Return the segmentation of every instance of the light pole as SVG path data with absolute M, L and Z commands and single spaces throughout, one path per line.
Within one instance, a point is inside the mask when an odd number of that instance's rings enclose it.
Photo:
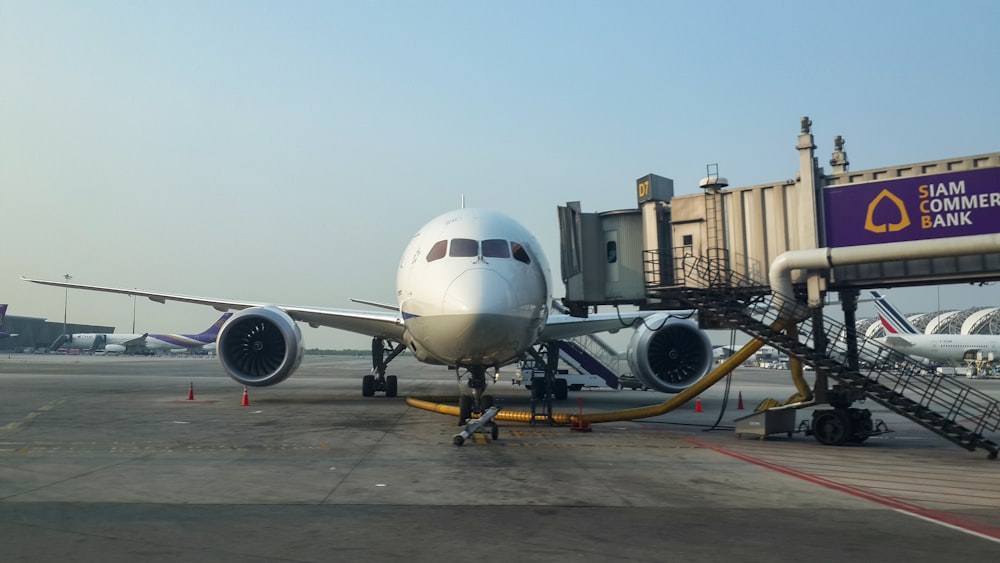
M 67 334 L 67 321 L 68 299 L 68 287 L 65 288 L 64 303 L 64 315 L 63 334 Z M 73 278 L 70 274 L 66 274 L 62 277 L 68 282 Z

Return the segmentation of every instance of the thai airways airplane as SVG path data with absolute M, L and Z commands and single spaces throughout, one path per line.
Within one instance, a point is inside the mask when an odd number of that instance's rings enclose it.
M 372 371 L 362 378 L 362 394 L 367 397 L 384 391 L 387 396 L 397 395 L 397 375 L 385 375 L 388 363 L 406 348 L 421 362 L 454 366 L 460 383 L 464 377 L 468 391 L 460 398 L 461 415 L 484 411 L 493 401 L 485 393 L 489 373 L 534 352 L 558 348 L 544 344 L 596 332 L 635 328 L 627 353 L 631 370 L 646 386 L 666 392 L 679 392 L 704 377 L 712 363 L 712 343 L 696 324 L 661 313 L 644 312 L 592 315 L 587 319 L 551 314 L 551 291 L 548 264 L 535 237 L 514 219 L 495 211 L 465 208 L 443 214 L 422 227 L 405 248 L 397 272 L 395 304 L 356 300 L 379 310 L 354 310 L 273 304 L 23 278 L 30 282 L 53 286 L 143 296 L 158 302 L 179 301 L 238 311 L 222 328 L 217 338 L 217 354 L 225 372 L 242 385 L 267 386 L 282 382 L 296 370 L 303 356 L 303 341 L 297 322 L 342 329 L 372 337 Z
M 3 325 L 6 315 L 8 304 L 0 304 L 0 339 L 1 339 L 19 336 L 17 334 L 13 334 L 3 331 L 2 332 Z
M 872 291 L 880 320 L 887 334 L 882 340 L 886 345 L 902 353 L 925 358 L 935 362 L 956 364 L 978 360 L 977 356 L 987 359 L 989 354 L 993 353 L 994 357 L 1000 359 L 1000 336 L 990 335 L 925 334 L 920 332 L 894 307 L 878 292 Z
M 93 351 L 102 350 L 108 353 L 155 353 L 164 351 L 186 349 L 190 350 L 199 349 L 214 344 L 221 328 L 233 313 L 225 313 L 206 330 L 196 334 L 155 334 L 81 333 L 62 335 L 50 346 L 50 350 L 55 350 L 61 347 Z

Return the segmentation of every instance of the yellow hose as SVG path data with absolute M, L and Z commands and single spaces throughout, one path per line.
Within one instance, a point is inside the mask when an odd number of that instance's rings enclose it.
M 756 338 L 745 344 L 742 348 L 700 380 L 690 387 L 659 404 L 617 411 L 584 414 L 552 413 L 552 422 L 559 424 L 612 422 L 653 417 L 672 411 L 698 395 L 725 377 L 749 358 L 764 345 L 764 341 Z M 445 405 L 408 396 L 407 404 L 413 407 L 453 416 L 459 416 L 458 406 Z M 495 420 L 530 422 L 532 417 L 530 412 L 503 409 L 496 415 Z M 772 324 L 772 328 L 779 331 L 788 325 L 794 325 L 794 321 L 779 319 Z
M 812 392 L 804 378 L 803 373 L 802 363 L 800 359 L 793 355 L 789 359 L 792 380 L 797 390 L 796 394 L 789 398 L 786 404 L 812 401 L 813 397 Z M 796 324 L 790 324 L 786 330 L 787 334 L 796 341 L 798 340 L 798 332 Z

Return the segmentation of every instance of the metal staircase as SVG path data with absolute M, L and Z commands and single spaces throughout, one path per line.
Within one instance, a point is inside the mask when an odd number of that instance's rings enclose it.
M 592 340 L 580 338 L 574 338 L 559 342 L 560 357 L 566 364 L 579 373 L 596 375 L 605 381 L 610 388 L 618 388 L 618 376 L 623 372 L 619 371 L 621 362 L 615 351 L 606 348 L 607 344 L 601 340 L 599 345 Z
M 623 361 L 616 349 L 596 334 L 586 334 L 566 340 L 601 365 L 601 369 L 589 372 L 595 373 L 608 381 L 609 386 L 617 389 L 617 376 L 623 373 Z M 553 309 L 565 314 L 569 314 L 569 309 L 557 300 L 552 300 Z
M 859 369 L 853 370 L 847 366 L 846 326 L 834 319 L 822 317 L 821 330 L 814 330 L 811 320 L 799 326 L 797 339 L 770 327 L 778 318 L 774 294 L 762 294 L 761 285 L 725 268 L 708 258 L 689 257 L 684 264 L 686 280 L 697 280 L 696 287 L 684 287 L 681 299 L 723 326 L 739 329 L 798 359 L 838 383 L 831 393 L 831 404 L 838 407 L 832 397 L 848 397 L 847 402 L 866 397 L 968 450 L 984 449 L 992 460 L 1000 453 L 1000 445 L 985 437 L 986 432 L 995 432 L 1000 426 L 1000 402 L 955 378 L 939 376 L 911 357 L 891 349 L 874 340 L 858 337 Z M 850 428 L 852 420 L 843 417 L 842 422 Z M 848 441 L 863 441 L 864 437 Z

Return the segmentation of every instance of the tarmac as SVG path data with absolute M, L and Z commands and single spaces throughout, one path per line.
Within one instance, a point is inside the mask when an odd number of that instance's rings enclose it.
M 226 377 L 215 359 L 13 355 L 0 358 L 0 561 L 437 561 L 450 558 L 531 561 L 889 561 L 1000 561 L 1000 461 L 988 459 L 984 450 L 969 452 L 872 403 L 862 404 L 893 431 L 852 446 L 828 447 L 801 433 L 736 437 L 733 423 L 766 398 L 784 399 L 795 392 L 787 371 L 742 369 L 701 396 L 701 413 L 694 402 L 653 419 L 593 425 L 589 433 L 541 423 L 501 422 L 498 441 L 478 433 L 459 448 L 451 440 L 460 429 L 455 418 L 407 406 L 406 395 L 455 399 L 458 389 L 453 372 L 402 356 L 389 366 L 399 377 L 399 397 L 361 397 L 361 377 L 370 370 L 369 358 L 308 356 L 297 374 L 273 388 L 248 388 L 248 406 L 242 406 L 243 387 Z M 574 392 L 556 407 L 561 412 L 617 410 L 662 402 L 670 396 L 653 392 L 592 389 Z M 490 390 L 506 409 L 530 410 L 529 392 L 511 383 L 510 370 Z M 1000 398 L 999 380 L 974 380 L 972 385 Z M 796 415 L 800 424 L 812 415 L 807 408 Z

